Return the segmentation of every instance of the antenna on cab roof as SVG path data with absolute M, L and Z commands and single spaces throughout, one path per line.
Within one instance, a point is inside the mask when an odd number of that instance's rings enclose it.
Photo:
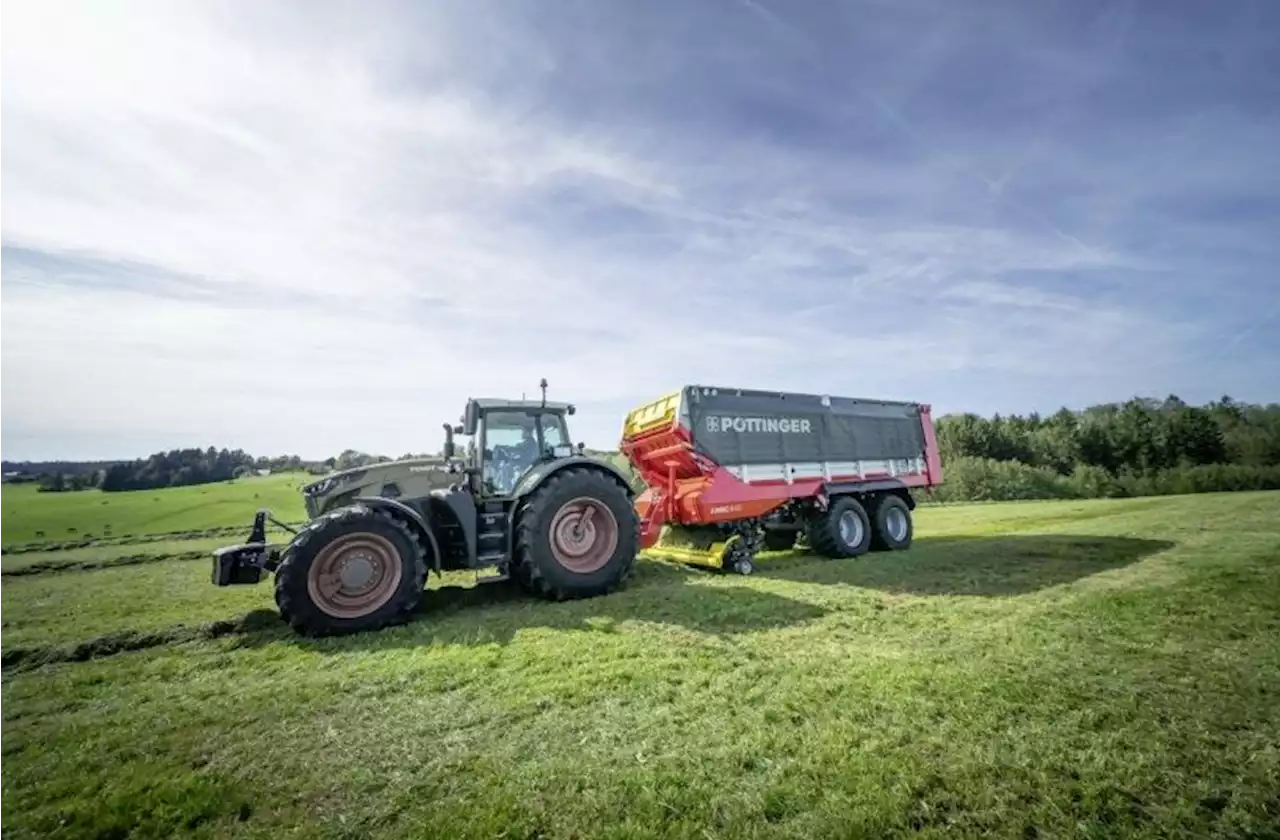
M 546 408 L 546 393 L 548 385 L 547 381 L 544 376 L 540 381 L 539 385 L 542 393 L 541 402 L 541 407 Z

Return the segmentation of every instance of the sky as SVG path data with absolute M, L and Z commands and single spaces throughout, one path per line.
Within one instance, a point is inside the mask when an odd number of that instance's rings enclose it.
M 689 383 L 920 401 L 940 412 L 1050 412 L 1138 396 L 1280 401 L 1280 3 L 1094 0 L 831 0 L 448 2 L 125 3 L 5 2 L 2 33 L 2 348 L 1 448 L 5 459 L 134 458 L 162 449 L 209 445 L 320 459 L 349 448 L 392 455 L 436 450 L 469 396 L 532 396 L 545 376 L 551 398 L 575 402 L 572 433 L 592 447 L 614 448 L 626 410 Z

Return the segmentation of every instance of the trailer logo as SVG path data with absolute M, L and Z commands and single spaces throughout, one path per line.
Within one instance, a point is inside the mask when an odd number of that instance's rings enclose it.
M 803 418 L 745 417 L 708 415 L 705 420 L 706 430 L 711 433 L 726 432 L 754 432 L 808 434 L 812 434 L 811 421 Z

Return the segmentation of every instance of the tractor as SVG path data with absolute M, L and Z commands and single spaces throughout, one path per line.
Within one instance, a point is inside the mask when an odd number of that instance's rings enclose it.
M 309 521 L 298 530 L 278 520 L 267 510 L 257 511 L 248 542 L 215 550 L 212 576 L 214 585 L 257 584 L 265 574 L 274 574 L 275 601 L 283 619 L 299 634 L 314 636 L 372 630 L 405 620 L 421 601 L 429 572 L 497 569 L 487 580 L 511 580 L 536 597 L 554 600 L 600 596 L 620 586 L 632 572 L 638 551 L 639 527 L 633 492 L 625 474 L 609 461 L 585 455 L 570 439 L 566 417 L 575 413 L 573 404 L 546 401 L 546 379 L 541 380 L 541 400 L 472 398 L 466 402 L 460 425 L 444 424 L 443 457 L 385 462 L 334 472 L 301 488 Z M 293 533 L 286 546 L 271 545 L 265 536 L 269 522 Z M 455 434 L 470 437 L 460 456 Z

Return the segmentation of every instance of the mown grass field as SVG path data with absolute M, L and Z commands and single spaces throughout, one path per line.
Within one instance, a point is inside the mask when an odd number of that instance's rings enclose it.
M 295 472 L 217 483 L 150 491 L 104 493 L 97 490 L 41 494 L 33 484 L 5 485 L 0 503 L 3 513 L 3 546 L 32 542 L 79 540 L 87 534 L 99 537 L 185 531 L 236 526 L 248 531 L 254 512 L 261 507 L 271 508 L 277 517 L 288 523 L 306 518 L 298 487 L 314 478 L 304 473 Z
M 3 821 L 5 837 L 688 837 L 707 838 L 944 837 L 1280 837 L 1280 492 L 1110 501 L 953 506 L 920 509 L 913 550 L 836 562 L 797 554 L 767 557 L 754 577 L 719 576 L 643 560 L 628 588 L 604 598 L 565 604 L 538 603 L 502 585 L 433 587 L 416 621 L 378 633 L 315 642 L 294 638 L 276 620 L 269 585 L 221 590 L 208 585 L 208 563 L 177 558 L 97 570 L 70 566 L 3 578 Z M 208 521 L 185 513 L 193 529 L 222 525 L 229 500 Z M 11 496 L 5 490 L 4 542 L 9 543 Z M 172 531 L 172 517 L 160 516 L 148 528 Z

